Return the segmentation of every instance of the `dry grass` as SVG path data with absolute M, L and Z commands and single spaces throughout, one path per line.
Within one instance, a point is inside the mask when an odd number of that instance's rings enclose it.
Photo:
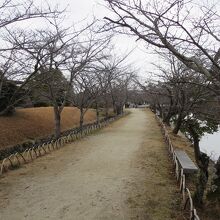
M 168 150 L 164 143 L 164 142 L 159 126 L 156 121 L 153 114 L 150 110 L 146 110 L 147 119 L 147 123 L 146 125 L 147 129 L 145 135 L 145 140 L 143 144 L 143 148 L 138 158 L 143 159 L 144 166 L 146 169 L 147 176 L 145 181 L 146 191 L 145 190 L 146 198 L 146 205 L 149 215 L 149 219 L 162 220 L 168 219 L 171 220 L 180 220 L 184 219 L 183 215 L 181 208 L 181 195 L 176 184 L 176 180 L 174 176 L 172 163 L 170 159 L 168 154 Z
M 172 133 L 172 129 L 170 127 L 166 126 L 169 133 L 169 135 L 173 144 L 174 148 L 177 149 L 181 149 L 185 151 L 194 162 L 195 163 L 194 149 L 193 148 L 192 144 L 183 134 L 177 135 L 176 135 Z
M 170 137 L 174 147 L 175 148 L 181 149 L 185 151 L 194 162 L 195 164 L 194 148 L 193 150 L 192 144 L 184 135 L 180 134 L 181 135 L 176 135 L 172 133 L 172 129 L 171 128 L 167 126 L 167 129 L 169 133 Z M 197 210 L 199 213 L 200 218 L 204 220 L 219 220 L 220 218 L 220 208 L 218 204 L 214 204 L 206 200 L 203 208 Z M 190 178 L 188 177 L 187 181 L 188 183 L 187 184 L 190 188 L 191 190 L 195 189 L 195 186 L 196 176 L 190 176 Z M 211 177 L 209 180 L 208 187 L 209 187 L 211 181 Z M 210 164 L 211 164 L 210 168 L 213 166 L 211 162 Z M 210 174 L 210 177 L 214 176 Z
M 52 107 L 42 107 L 40 108 L 36 108 L 18 109 L 13 117 L 0 117 L 0 149 L 1 149 L 32 139 L 40 138 L 49 135 L 53 134 L 54 130 L 54 126 L 53 109 Z M 61 124 L 62 131 L 70 129 L 79 125 L 79 109 L 71 107 L 65 107 L 62 113 L 62 117 Z M 94 111 L 90 110 L 85 114 L 85 122 L 87 123 L 95 120 L 96 115 Z

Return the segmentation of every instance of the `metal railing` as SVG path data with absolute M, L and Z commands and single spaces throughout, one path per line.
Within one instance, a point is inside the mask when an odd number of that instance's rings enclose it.
M 123 114 L 112 117 L 111 118 L 100 121 L 100 123 L 94 123 L 83 126 L 82 129 L 75 129 L 62 136 L 58 139 L 51 140 L 47 142 L 42 143 L 39 145 L 32 146 L 26 149 L 22 152 L 16 152 L 9 155 L 8 157 L 4 158 L 0 164 L 0 175 L 1 175 L 11 169 L 19 167 L 23 164 L 28 163 L 39 157 L 47 154 L 64 146 L 65 144 L 70 143 L 87 135 L 88 135 L 94 131 L 102 128 L 106 126 L 117 119 L 125 115 L 127 113 L 123 113 Z

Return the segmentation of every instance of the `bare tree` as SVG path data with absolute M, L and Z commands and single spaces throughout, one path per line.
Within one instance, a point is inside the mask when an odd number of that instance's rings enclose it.
M 73 80 L 76 79 L 77 75 L 87 68 L 87 66 L 98 59 L 99 59 L 99 54 L 108 44 L 110 39 L 107 35 L 105 38 L 98 38 L 92 30 L 90 25 L 82 30 L 76 32 L 73 28 L 63 29 L 55 24 L 55 30 L 53 31 L 47 30 L 38 32 L 39 37 L 35 40 L 30 41 L 32 46 L 28 46 L 24 49 L 29 55 L 30 59 L 34 60 L 34 62 L 38 62 L 39 67 L 37 73 L 32 78 L 36 83 L 36 84 L 47 88 L 46 93 L 43 89 L 44 95 L 50 102 L 54 108 L 55 128 L 55 136 L 58 138 L 61 132 L 61 114 L 66 104 L 71 101 L 70 97 L 73 85 Z M 35 42 L 34 46 L 31 42 Z M 38 73 L 40 73 L 40 78 Z M 40 84 L 38 79 L 40 79 Z
M 90 74 L 86 74 L 83 72 L 76 77 L 74 84 L 73 82 L 73 90 L 72 101 L 73 105 L 77 107 L 80 111 L 80 128 L 82 132 L 82 128 L 84 121 L 84 117 L 89 108 L 91 107 L 94 102 L 94 96 L 92 93 L 93 86 L 97 86 L 95 85 L 93 85 L 93 78 L 91 82 L 91 79 L 89 75 Z
M 0 29 L 8 28 L 10 26 L 9 25 L 22 21 L 35 18 L 51 17 L 58 16 L 61 12 L 61 10 L 58 10 L 57 5 L 56 7 L 52 9 L 50 5 L 46 4 L 45 4 L 44 8 L 39 7 L 34 0 L 26 0 L 21 2 L 13 0 L 2 0 L 0 4 L 0 12 L 1 16 L 0 21 Z M 0 51 L 11 49 L 9 48 L 1 48 Z
M 197 1 L 190 0 L 186 2 L 182 0 L 169 1 L 169 0 L 162 1 L 158 0 L 154 1 L 146 1 L 136 0 L 132 1 L 110 0 L 106 0 L 110 9 L 115 15 L 113 18 L 105 17 L 107 22 L 106 29 L 113 29 L 119 32 L 134 36 L 139 40 L 145 41 L 147 45 L 151 45 L 162 50 L 167 50 L 169 51 L 189 68 L 205 76 L 207 81 L 210 81 L 216 94 L 220 94 L 220 87 L 219 74 L 220 70 L 219 61 L 220 57 L 219 36 L 220 29 L 218 24 L 220 20 L 218 6 L 208 5 L 203 1 L 199 5 Z
M 109 52 L 109 56 L 105 59 L 98 63 L 94 68 L 96 72 L 96 77 L 99 82 L 101 92 L 104 100 L 106 112 L 106 117 L 108 117 L 108 114 L 109 106 L 113 105 L 113 109 L 116 114 L 121 114 L 123 111 L 123 107 L 125 104 L 127 100 L 127 94 L 129 86 L 135 76 L 134 72 L 135 72 L 131 67 L 130 65 L 126 64 L 126 59 L 129 55 L 129 53 L 125 55 L 120 57 L 114 55 Z
M 47 19 L 51 17 L 55 18 L 59 16 L 61 12 L 56 6 L 53 10 L 48 4 L 43 8 L 39 7 L 33 0 L 28 0 L 21 2 L 16 1 L 12 0 L 5 0 L 0 3 L 0 12 L 1 16 L 0 21 L 0 28 L 1 32 L 0 37 L 1 46 L 0 51 L 0 66 L 1 70 L 0 77 L 0 97 L 6 96 L 2 92 L 3 85 L 7 84 L 9 80 L 13 80 L 16 87 L 13 94 L 10 94 L 10 97 L 8 97 L 8 102 L 5 108 L 0 109 L 0 115 L 8 114 L 13 111 L 15 105 L 21 101 L 23 97 L 20 96 L 21 92 L 26 84 L 24 79 L 25 77 L 28 79 L 37 71 L 38 67 L 38 63 L 32 64 L 36 68 L 29 69 L 29 73 L 24 73 L 27 68 L 28 64 L 25 62 L 28 61 L 22 58 L 24 58 L 22 50 L 21 45 L 17 45 L 19 41 L 11 41 L 10 37 L 13 36 L 15 29 L 15 23 L 22 21 L 36 18 Z M 19 43 L 26 44 L 26 39 L 24 38 L 22 42 Z
M 199 141 L 205 132 L 210 133 L 214 132 L 218 129 L 219 118 L 216 111 L 211 110 L 211 106 L 216 105 L 216 98 L 209 88 L 204 76 L 201 75 L 191 70 L 177 60 L 172 57 L 166 60 L 168 61 L 167 66 L 170 68 L 166 68 L 159 67 L 160 71 L 161 71 L 160 80 L 157 84 L 152 85 L 152 83 L 148 85 L 145 89 L 151 96 L 150 102 L 152 103 L 156 111 L 160 111 L 160 115 L 165 121 L 169 118 L 168 122 L 172 121 L 174 125 L 173 133 L 177 134 L 179 130 L 185 133 L 192 142 L 194 147 L 195 159 L 200 170 L 195 195 L 195 200 L 197 205 L 202 205 L 204 193 L 208 179 L 208 173 L 209 157 L 204 153 L 200 151 Z M 210 108 L 206 108 L 208 104 Z

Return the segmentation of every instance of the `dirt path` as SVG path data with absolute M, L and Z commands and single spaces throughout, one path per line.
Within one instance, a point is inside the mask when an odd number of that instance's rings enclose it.
M 0 179 L 0 220 L 21 220 L 25 219 L 36 220 L 50 219 L 81 220 L 127 220 L 131 219 L 160 220 L 166 220 L 177 219 L 178 212 L 174 211 L 179 205 L 175 198 L 179 198 L 175 181 L 172 177 L 170 164 L 160 131 L 154 119 L 153 114 L 149 111 L 134 109 L 130 115 L 117 121 L 107 128 L 80 141 L 70 144 L 59 150 L 47 156 L 37 159 L 36 161 L 17 170 L 10 172 Z

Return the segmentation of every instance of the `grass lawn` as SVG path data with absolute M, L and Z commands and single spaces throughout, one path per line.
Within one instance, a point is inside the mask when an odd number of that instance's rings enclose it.
M 44 137 L 53 134 L 54 130 L 54 124 L 53 107 L 38 107 L 40 108 L 35 108 L 17 109 L 15 115 L 11 117 L 0 117 L 0 149 L 1 149 L 24 142 L 28 140 Z M 62 131 L 70 129 L 79 125 L 79 117 L 80 113 L 78 109 L 73 107 L 65 107 L 62 113 L 61 123 L 61 127 Z M 85 116 L 85 123 L 91 122 L 96 119 L 96 113 L 92 110 L 88 110 Z

